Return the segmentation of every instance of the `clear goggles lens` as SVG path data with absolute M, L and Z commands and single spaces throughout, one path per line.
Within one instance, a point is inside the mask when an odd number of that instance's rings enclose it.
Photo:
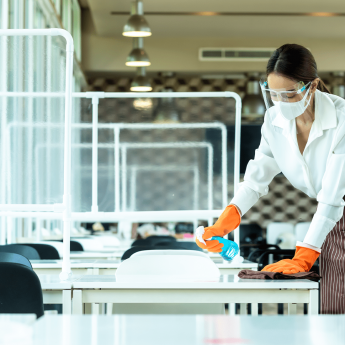
M 306 85 L 302 82 L 296 83 L 298 84 L 293 85 L 287 89 L 280 89 L 278 90 L 270 89 L 268 84 L 266 80 L 260 80 L 260 84 L 263 96 L 266 104 L 266 108 L 268 109 L 271 107 L 276 105 L 276 102 L 283 102 L 292 103 L 301 101 L 305 95 L 310 86 L 310 82 Z

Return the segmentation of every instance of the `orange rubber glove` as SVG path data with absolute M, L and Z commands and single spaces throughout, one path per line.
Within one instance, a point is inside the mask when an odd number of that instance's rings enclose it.
M 236 206 L 232 205 L 228 205 L 216 222 L 213 226 L 205 228 L 202 237 L 203 240 L 206 240 L 214 236 L 224 237 L 226 235 L 237 228 L 240 224 L 241 220 L 240 214 Z M 200 241 L 196 238 L 196 242 L 199 247 L 203 249 L 206 249 L 211 252 L 221 252 L 223 245 L 218 240 L 214 240 L 206 241 L 205 244 Z
M 319 257 L 320 253 L 312 249 L 304 247 L 296 246 L 296 250 L 295 255 L 292 259 L 285 259 L 273 264 L 268 265 L 263 268 L 262 271 L 275 272 L 286 274 L 292 274 L 300 272 L 308 272 L 311 268 L 317 259 Z

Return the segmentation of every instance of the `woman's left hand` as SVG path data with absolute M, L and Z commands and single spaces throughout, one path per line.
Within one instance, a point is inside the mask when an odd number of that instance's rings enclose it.
M 311 268 L 317 259 L 320 253 L 312 249 L 306 247 L 296 246 L 296 250 L 295 255 L 293 259 L 285 259 L 273 264 L 268 265 L 263 268 L 262 271 L 275 272 L 286 274 L 292 274 L 300 272 L 308 272 Z

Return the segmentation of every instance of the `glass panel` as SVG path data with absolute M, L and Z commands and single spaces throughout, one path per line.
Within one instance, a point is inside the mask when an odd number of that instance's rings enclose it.
M 222 209 L 225 205 L 224 191 L 226 202 L 233 196 L 233 159 L 234 137 L 228 142 L 226 125 L 213 121 L 225 111 L 229 114 L 229 124 L 234 123 L 235 113 L 235 103 L 233 99 L 223 98 L 175 98 L 167 97 L 159 99 L 155 98 L 144 99 L 117 99 L 107 98 L 99 100 L 98 149 L 98 208 L 99 212 L 128 211 L 195 210 L 206 209 Z M 92 108 L 90 100 L 81 100 L 79 127 L 83 126 L 74 142 L 83 144 L 78 151 L 75 145 L 73 152 L 81 164 L 81 178 L 75 177 L 73 181 L 74 188 L 79 191 L 82 203 L 74 205 L 76 211 L 91 211 L 92 201 Z M 204 123 L 193 122 L 197 115 L 205 119 Z M 119 146 L 114 145 L 118 140 Z M 226 168 L 229 172 L 226 177 Z
M 63 161 L 64 139 L 64 103 L 65 75 L 65 42 L 63 38 L 57 37 L 11 37 L 0 39 L 2 80 L 0 91 L 19 92 L 14 95 L 7 94 L 0 97 L 0 107 L 2 114 L 0 126 L 1 138 L 1 171 L 2 191 L 2 202 L 20 204 L 34 204 L 61 203 L 63 192 Z M 54 96 L 37 97 L 33 92 L 57 92 Z M 22 63 L 17 62 L 20 55 Z

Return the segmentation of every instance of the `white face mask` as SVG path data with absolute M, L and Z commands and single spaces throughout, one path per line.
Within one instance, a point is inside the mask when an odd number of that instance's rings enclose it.
M 291 102 L 293 103 L 278 101 L 273 101 L 273 102 L 279 109 L 282 116 L 287 120 L 292 120 L 299 116 L 303 114 L 309 105 L 311 100 L 311 95 L 306 105 L 305 103 L 309 93 L 309 90 L 308 90 L 302 100 L 297 102 Z

